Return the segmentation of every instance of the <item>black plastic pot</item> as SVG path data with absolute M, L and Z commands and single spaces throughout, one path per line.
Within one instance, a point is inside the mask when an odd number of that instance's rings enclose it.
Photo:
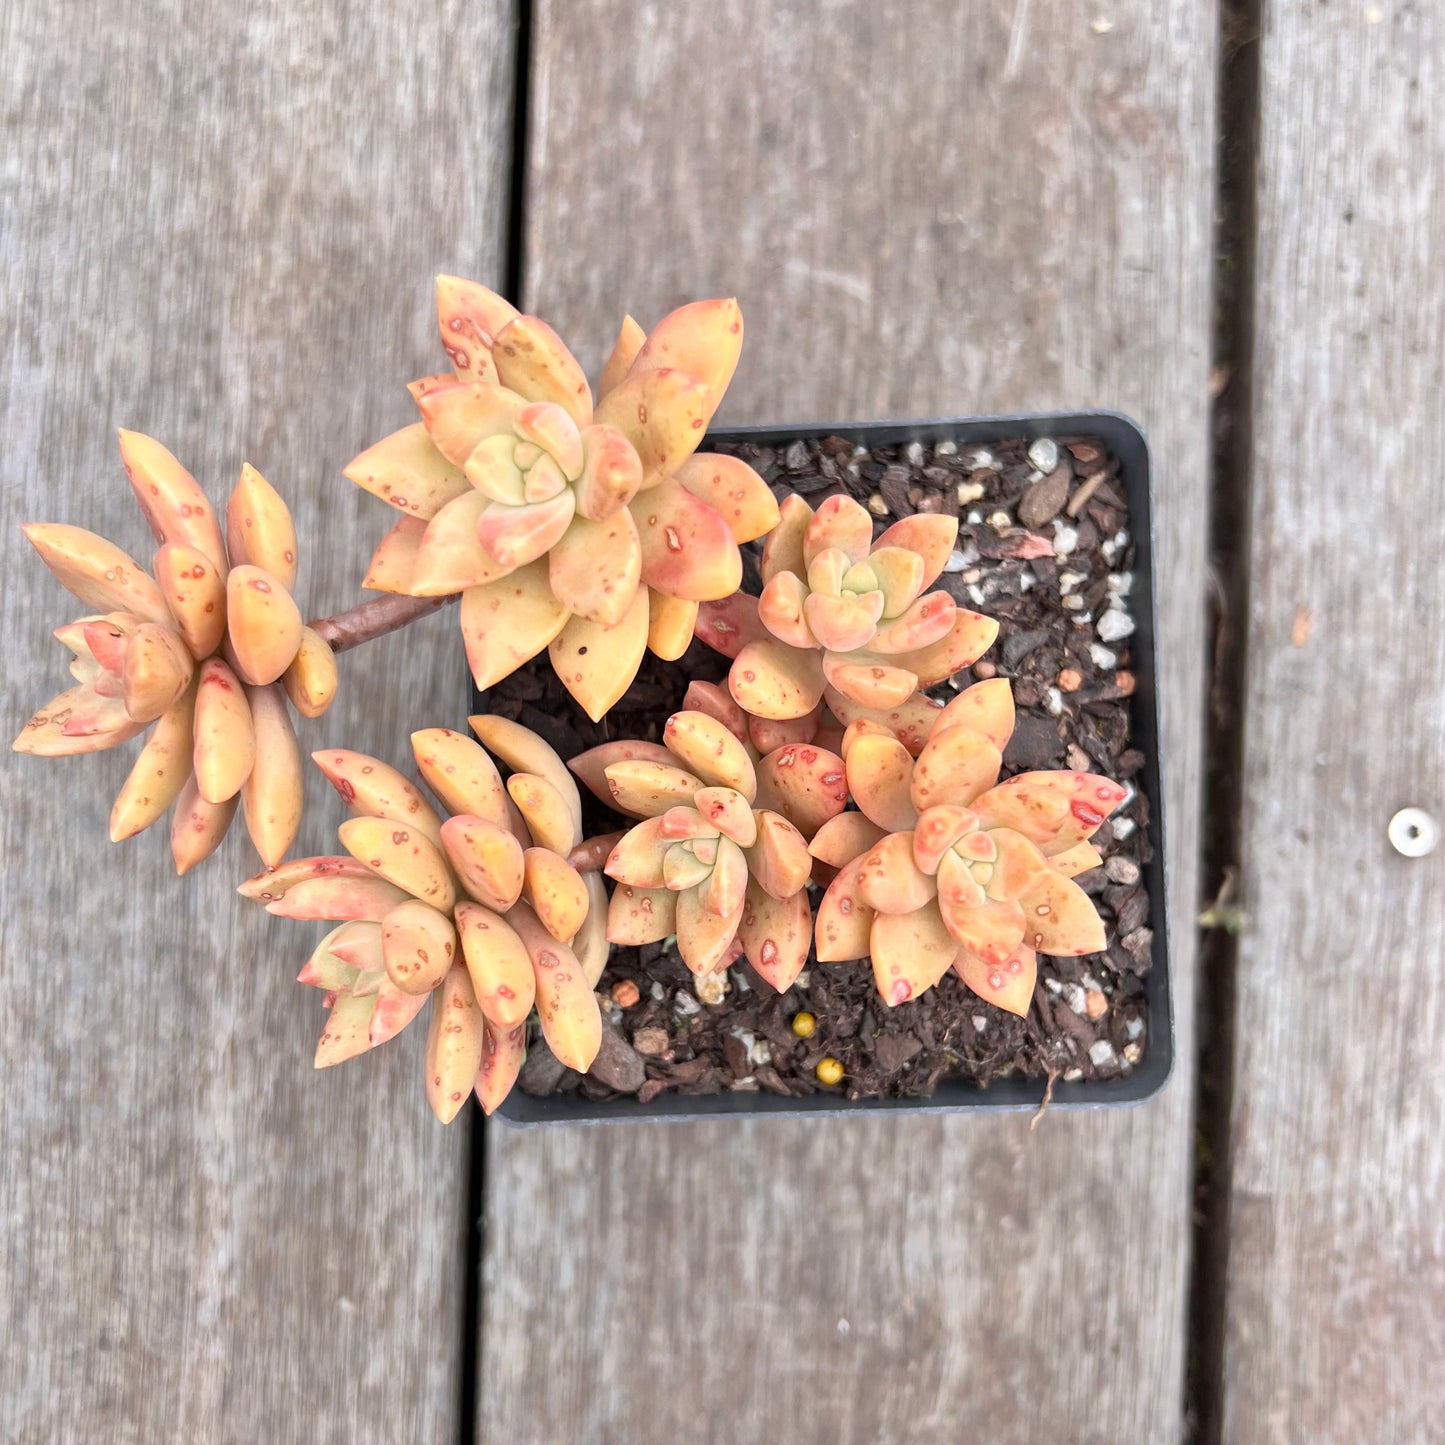
M 1119 459 L 1136 558 L 1130 602 L 1136 629 L 1129 642 L 1136 689 L 1130 700 L 1131 741 L 1147 759 L 1137 784 L 1148 798 L 1153 859 L 1144 869 L 1154 934 L 1153 961 L 1144 983 L 1148 1022 L 1144 1057 L 1129 1075 L 1106 1081 L 1055 1082 L 1050 1109 L 1106 1108 L 1137 1104 L 1161 1092 L 1173 1068 L 1175 1040 L 1169 952 L 1157 665 L 1151 462 L 1147 442 L 1135 422 L 1120 413 L 1095 411 L 977 418 L 781 427 L 748 427 L 712 432 L 703 445 L 748 442 L 774 447 L 837 435 L 867 446 L 951 439 L 962 445 L 988 444 L 1020 437 L 1097 438 Z M 944 1082 L 928 1098 L 852 1099 L 821 1093 L 799 1099 L 752 1091 L 700 1096 L 661 1095 L 646 1105 L 629 1096 L 612 1102 L 591 1101 L 574 1092 L 535 1098 L 515 1089 L 496 1114 L 512 1126 L 644 1120 L 692 1120 L 722 1116 L 958 1112 L 1037 1109 L 1045 1092 L 1045 1080 L 1004 1077 L 984 1086 L 964 1081 Z

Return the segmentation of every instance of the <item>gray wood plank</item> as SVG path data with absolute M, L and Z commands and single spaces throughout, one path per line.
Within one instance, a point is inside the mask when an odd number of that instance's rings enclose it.
M 1255 454 L 1244 823 L 1244 908 L 1239 977 L 1224 1439 L 1233 1442 L 1376 1442 L 1439 1439 L 1445 1395 L 1445 1223 L 1439 1203 L 1445 1190 L 1445 1069 L 1438 1043 L 1445 1017 L 1445 847 L 1418 861 L 1396 855 L 1385 832 L 1394 810 L 1415 803 L 1445 822 L 1445 593 L 1440 576 L 1445 325 L 1445 110 L 1445 16 L 1436 5 L 1375 7 L 1266 7 L 1260 161 Z
M 6 1442 L 443 1440 L 455 1434 L 460 1386 L 465 1136 L 436 1126 L 423 1099 L 422 1037 L 403 1037 L 377 1057 L 316 1076 L 309 1063 L 322 1018 L 318 995 L 293 983 L 317 927 L 272 920 L 233 892 L 257 864 L 239 825 L 219 856 L 178 884 L 161 830 L 112 848 L 105 821 L 134 749 L 53 763 L 9 755 L 0 776 L 5 882 L 0 914 L 0 1159 L 0 1435 Z M 404 381 L 436 365 L 430 277 L 442 267 L 498 278 L 505 227 L 513 14 L 509 2 L 184 4 L 21 0 L 0 7 L 6 142 L 0 193 L 0 278 L 5 334 L 0 420 L 5 740 L 66 680 L 63 652 L 48 630 L 85 610 L 47 576 L 17 529 L 28 518 L 88 524 L 149 559 L 152 547 L 114 449 L 118 423 L 168 442 L 221 502 L 248 458 L 289 497 L 302 534 L 301 597 L 314 616 L 352 602 L 386 510 L 339 476 L 351 454 L 409 416 Z M 343 696 L 330 716 L 304 728 L 303 746 L 342 742 L 401 759 L 411 727 L 464 715 L 464 677 L 451 617 L 342 660 Z M 302 844 L 329 852 L 339 809 L 325 785 L 312 787 Z
M 1182 1058 L 1190 1058 L 1204 530 L 1214 18 L 1207 7 L 1153 2 L 1120 10 L 1104 35 L 1072 0 L 981 6 L 721 0 L 706 6 L 637 7 L 601 0 L 546 0 L 537 7 L 525 298 L 600 359 L 625 305 L 646 321 L 691 295 L 739 294 L 749 337 L 724 420 L 778 421 L 1103 404 L 1133 411 L 1151 431 L 1158 467 L 1165 671 Z M 1181 1431 L 1183 1294 L 1189 1226 L 1190 1080 L 1180 1076 L 1156 1105 L 1110 1116 L 986 1119 L 719 1123 L 489 1134 L 482 1374 L 488 1437 L 511 1441 L 774 1440 L 846 1445 L 899 1441 L 1177 1440 Z

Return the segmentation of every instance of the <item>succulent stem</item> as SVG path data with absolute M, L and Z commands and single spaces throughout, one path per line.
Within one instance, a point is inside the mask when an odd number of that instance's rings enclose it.
M 332 617 L 311 622 L 310 626 L 337 654 L 399 629 L 457 599 L 455 595 L 423 599 L 400 595 L 387 595 L 366 601 Z

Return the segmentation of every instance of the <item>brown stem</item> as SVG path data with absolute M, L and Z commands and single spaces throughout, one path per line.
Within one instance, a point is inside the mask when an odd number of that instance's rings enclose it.
M 452 596 L 429 598 L 389 595 L 366 601 L 332 617 L 313 621 L 309 624 L 335 652 L 342 652 L 396 630 L 456 599 L 456 594 Z
M 613 849 L 626 834 L 621 831 L 584 840 L 568 856 L 567 861 L 578 873 L 585 873 L 601 871 Z

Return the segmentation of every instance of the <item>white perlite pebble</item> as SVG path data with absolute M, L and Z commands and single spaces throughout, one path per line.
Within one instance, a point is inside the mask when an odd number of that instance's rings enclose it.
M 1087 580 L 1087 574 L 1064 569 L 1057 575 L 1061 593 L 1066 594 L 1071 592 L 1081 583 Z
M 971 600 L 976 608 L 981 608 L 985 605 L 986 599 L 982 590 L 977 585 L 969 585 L 966 590 Z
M 772 1060 L 770 1044 L 765 1040 L 757 1040 L 752 1046 L 749 1054 L 750 1062 L 755 1066 L 766 1066 L 771 1064 Z
M 650 994 L 654 1001 L 661 1002 L 665 996 L 665 990 L 661 982 L 653 981 L 649 989 Z
M 937 443 L 934 449 L 935 456 L 941 457 L 954 456 L 958 451 L 957 443 L 950 438 Z
M 971 470 L 977 470 L 985 468 L 996 469 L 997 464 L 991 452 L 985 449 L 979 449 L 974 451 L 967 460 Z
M 1142 1018 L 1134 1017 L 1127 1020 L 1125 1030 L 1127 1036 L 1131 1041 L 1141 1038 L 1145 1030 L 1145 1026 Z
M 673 1004 L 676 1011 L 685 1016 L 691 1016 L 700 1012 L 701 1006 L 697 999 L 685 989 L 680 989 L 674 996 Z
M 1041 474 L 1050 474 L 1057 468 L 1059 460 L 1059 450 L 1056 442 L 1049 438 L 1039 438 L 1032 443 L 1028 450 L 1028 460 Z
M 1027 570 L 1019 574 L 1019 583 L 1021 592 L 1029 592 L 1035 584 L 1035 579 L 1033 573 Z
M 923 467 L 924 453 L 921 443 L 914 440 L 907 445 L 905 453 L 907 464 L 914 469 Z
M 1097 1067 L 1102 1067 L 1114 1063 L 1117 1057 L 1112 1044 L 1107 1039 L 1100 1039 L 1090 1046 L 1089 1055 L 1091 1062 Z
M 1056 519 L 1053 524 L 1055 532 L 1054 545 L 1055 555 L 1061 558 L 1069 556 L 1076 550 L 1078 543 L 1078 535 L 1077 530 Z
M 973 482 L 961 482 L 956 489 L 957 500 L 960 506 L 968 505 L 982 497 L 985 489 L 981 483 Z
M 1063 987 L 1062 981 L 1052 978 L 1045 978 L 1045 987 L 1051 992 L 1056 995 L 1061 994 Z
M 1123 1058 L 1131 1065 L 1137 1065 L 1142 1059 L 1144 1050 L 1142 1044 L 1134 1041 L 1125 1045 L 1123 1051 Z
M 1129 595 L 1132 584 L 1132 572 L 1125 571 L 1110 574 L 1106 579 L 1106 590 L 1122 598 Z
M 1083 1078 L 1083 1072 L 1081 1068 L 1073 1067 L 1066 1071 L 1062 1077 L 1064 1082 L 1076 1082 Z
M 698 999 L 704 1004 L 716 1006 L 722 1003 L 728 990 L 727 972 L 721 968 L 711 973 L 697 977 L 694 986 Z
M 1132 819 L 1117 817 L 1111 820 L 1112 834 L 1115 840 L 1122 841 L 1130 836 L 1135 829 L 1135 825 Z
M 1080 594 L 1070 594 L 1062 597 L 1062 604 L 1065 609 L 1078 612 L 1083 611 L 1085 607 L 1085 600 Z
M 1135 630 L 1136 624 L 1128 614 L 1116 607 L 1111 606 L 1099 619 L 1096 625 L 1097 636 L 1105 643 L 1119 642 L 1130 636 Z
M 976 1032 L 981 1033 L 985 1031 L 987 1027 L 987 1020 L 985 1016 L 975 1015 L 970 1019 Z
M 1079 983 L 1068 983 L 1063 986 L 1062 994 L 1064 1001 L 1076 1015 L 1083 1017 L 1086 1012 L 1087 1002 L 1085 989 Z
M 810 971 L 806 969 L 799 973 L 794 982 L 794 987 L 800 990 L 805 990 L 809 987 L 810 981 Z
M 943 569 L 944 573 L 957 573 L 962 571 L 970 564 L 962 551 L 954 549 L 945 563 Z
M 1050 715 L 1056 718 L 1062 716 L 1064 708 L 1062 694 L 1058 687 L 1050 687 L 1047 692 L 1046 699 L 1046 709 Z
M 1090 645 L 1090 653 L 1091 659 L 1098 668 L 1106 670 L 1114 668 L 1117 663 L 1117 654 L 1108 648 L 1096 642 Z
M 1012 527 L 1012 519 L 1006 511 L 998 510 L 988 516 L 988 525 L 996 531 L 1002 532 Z
M 978 525 L 982 523 L 982 514 L 976 510 L 971 510 L 967 515 L 966 521 L 972 525 Z

